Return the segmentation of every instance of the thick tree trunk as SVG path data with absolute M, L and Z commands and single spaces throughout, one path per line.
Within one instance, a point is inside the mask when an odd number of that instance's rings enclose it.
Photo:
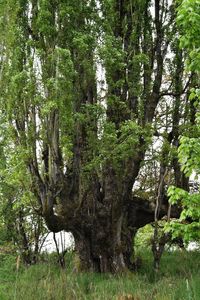
M 90 236 L 85 232 L 77 232 L 74 234 L 75 240 L 75 250 L 79 258 L 79 266 L 77 266 L 79 270 L 87 270 L 88 271 L 105 273 L 108 272 L 115 273 L 119 273 L 124 272 L 127 268 L 124 258 L 123 251 L 122 247 L 120 247 L 121 240 L 117 236 L 113 236 L 113 232 L 102 232 L 102 228 L 96 227 L 93 231 Z
M 117 208 L 121 213 L 117 220 L 112 220 L 111 212 L 100 206 L 96 208 L 95 214 L 92 218 L 92 221 L 88 221 L 86 215 L 77 218 L 76 221 L 79 220 L 80 224 L 76 223 L 76 225 L 72 231 L 75 239 L 75 250 L 79 259 L 79 264 L 76 269 L 106 273 L 104 272 L 119 273 L 124 272 L 127 270 L 133 271 L 135 269 L 134 244 L 134 238 L 138 229 L 149 223 L 154 221 L 154 214 L 155 206 L 149 201 L 136 197 L 132 197 L 127 207 L 122 206 Z M 160 219 L 167 213 L 168 205 L 161 207 L 160 214 Z M 176 216 L 180 213 L 177 209 Z

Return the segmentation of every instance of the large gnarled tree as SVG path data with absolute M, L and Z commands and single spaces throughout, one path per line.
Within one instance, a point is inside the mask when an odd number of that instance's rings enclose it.
M 166 140 L 170 148 L 177 147 L 179 126 L 191 109 L 180 111 L 181 100 L 188 102 L 185 97 L 189 84 L 189 80 L 183 70 L 184 55 L 178 48 L 178 34 L 175 24 L 175 5 L 163 0 L 134 0 L 129 1 L 111 0 L 92 1 L 34 0 L 6 1 L 1 6 L 1 107 L 1 111 L 6 117 L 10 140 L 10 148 L 14 148 L 19 162 L 24 162 L 30 177 L 31 191 L 38 200 L 38 213 L 43 216 L 49 229 L 55 232 L 65 230 L 73 233 L 75 240 L 75 246 L 83 268 L 103 272 L 119 272 L 127 268 L 131 269 L 132 239 L 136 229 L 153 220 L 154 214 L 149 202 L 133 196 L 133 187 L 141 168 L 145 163 L 145 154 L 155 140 L 153 136 L 162 136 L 160 145 Z M 180 167 L 175 156 L 171 165 L 175 179 L 180 181 Z M 105 71 L 104 85 L 100 81 L 99 66 Z M 168 164 L 163 160 L 164 167 Z

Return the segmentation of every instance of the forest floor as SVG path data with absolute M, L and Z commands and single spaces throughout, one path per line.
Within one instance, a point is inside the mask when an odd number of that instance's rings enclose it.
M 175 251 L 177 252 L 165 252 L 162 259 L 161 264 L 160 273 L 155 275 L 152 269 L 152 258 L 150 253 L 141 253 L 142 262 L 142 266 L 136 273 L 119 276 L 115 276 L 108 274 L 104 275 L 88 273 L 74 274 L 72 264 L 72 256 L 68 254 L 66 261 L 67 266 L 66 270 L 62 270 L 55 262 L 55 256 L 51 255 L 47 255 L 44 261 L 36 265 L 26 268 L 21 265 L 17 271 L 16 266 L 16 256 L 0 254 L 0 300 L 80 300 L 104 300 L 109 300 L 113 299 L 118 300 L 188 300 L 200 300 L 200 252 Z

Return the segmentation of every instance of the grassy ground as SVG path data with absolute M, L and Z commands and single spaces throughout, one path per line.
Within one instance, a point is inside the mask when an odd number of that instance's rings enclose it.
M 160 274 L 155 276 L 152 270 L 152 259 L 149 253 L 142 253 L 143 266 L 134 274 L 128 274 L 125 276 L 118 276 L 91 274 L 74 274 L 71 266 L 65 271 L 62 270 L 49 258 L 48 262 L 38 264 L 27 269 L 22 266 L 16 272 L 16 257 L 10 256 L 0 255 L 0 300 L 61 300 L 86 299 L 90 300 L 101 299 L 110 300 L 108 299 L 123 300 L 129 299 L 136 300 L 200 300 L 200 253 L 196 252 L 177 252 L 171 253 L 165 253 L 162 260 Z

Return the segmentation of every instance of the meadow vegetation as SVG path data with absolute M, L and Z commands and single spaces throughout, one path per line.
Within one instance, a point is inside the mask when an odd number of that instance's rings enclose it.
M 57 263 L 57 258 L 55 254 L 48 254 L 40 258 L 40 263 L 31 266 L 27 268 L 20 264 L 19 269 L 17 269 L 16 262 L 16 256 L 1 254 L 0 261 L 0 300 L 30 300 L 34 299 L 43 300 L 66 300 L 79 299 L 90 300 L 97 299 L 101 300 L 106 299 L 127 300 L 125 299 L 138 300 L 196 300 L 200 299 L 200 284 L 199 286 L 200 271 L 199 267 L 200 255 L 198 251 L 190 252 L 177 250 L 173 252 L 167 251 L 164 254 L 161 263 L 159 274 L 155 274 L 152 267 L 152 255 L 150 251 L 143 251 L 138 254 L 142 261 L 141 267 L 133 273 L 128 273 L 125 275 L 117 275 L 90 273 L 74 273 L 73 253 L 69 252 L 66 256 L 66 269 L 61 269 Z

